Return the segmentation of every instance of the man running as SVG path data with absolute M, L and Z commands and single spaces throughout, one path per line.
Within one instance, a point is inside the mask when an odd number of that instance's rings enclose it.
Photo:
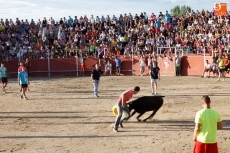
M 6 70 L 7 72 L 6 66 L 5 68 L 3 63 L 1 63 L 0 71 L 0 75 L 2 83 L 2 89 L 3 93 L 6 93 L 5 87 L 6 88 L 8 82 L 7 77 Z
M 114 127 L 113 131 L 116 132 L 118 132 L 118 127 L 121 121 L 121 119 L 123 111 L 125 111 L 128 115 L 129 118 L 130 114 L 129 110 L 127 106 L 127 102 L 132 98 L 133 94 L 137 94 L 140 90 L 140 87 L 136 86 L 133 90 L 127 90 L 122 93 L 118 98 L 117 105 L 118 116 L 116 118 Z
M 26 100 L 29 98 L 27 98 L 25 93 L 29 84 L 28 75 L 26 71 L 25 72 L 25 67 L 22 67 L 22 71 L 18 73 L 18 81 L 19 85 L 21 85 L 22 92 L 21 93 L 21 99 L 25 98 L 24 99 Z

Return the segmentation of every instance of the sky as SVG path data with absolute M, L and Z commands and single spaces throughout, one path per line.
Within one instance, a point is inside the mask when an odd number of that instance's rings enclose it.
M 221 1 L 217 0 L 0 0 L 0 18 L 7 19 L 5 18 L 12 19 L 14 22 L 17 17 L 21 20 L 22 19 L 27 19 L 30 21 L 32 18 L 36 21 L 45 17 L 48 19 L 52 17 L 57 20 L 61 18 L 71 16 L 71 17 L 76 16 L 80 17 L 86 15 L 89 17 L 92 15 L 97 16 L 105 15 L 103 16 L 111 15 L 109 16 L 115 15 L 117 16 L 126 13 L 139 14 L 142 12 L 146 12 L 149 16 L 152 12 L 158 15 L 160 11 L 164 13 L 165 11 L 170 9 L 177 5 L 186 5 L 191 7 L 194 11 L 203 9 L 211 11 L 213 7 L 214 3 L 226 2 L 230 5 L 230 0 Z

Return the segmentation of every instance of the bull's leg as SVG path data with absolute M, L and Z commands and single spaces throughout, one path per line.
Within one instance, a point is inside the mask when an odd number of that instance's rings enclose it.
M 146 112 L 143 112 L 139 114 L 136 119 L 140 122 L 142 120 L 138 119 Z
M 158 110 L 154 110 L 152 114 L 150 116 L 143 120 L 144 122 L 148 120 L 148 119 L 152 119 L 154 115 L 155 115 Z
M 123 123 L 122 125 L 123 121 L 126 121 L 136 113 L 136 111 L 133 111 L 131 115 L 126 118 L 123 119 L 120 123 L 120 127 L 123 128 Z

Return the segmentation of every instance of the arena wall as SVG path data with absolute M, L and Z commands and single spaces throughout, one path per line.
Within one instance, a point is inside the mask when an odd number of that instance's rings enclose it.
M 48 62 L 48 59 L 35 59 L 31 60 L 30 73 L 32 77 L 65 76 L 80 76 L 80 66 L 79 59 L 75 58 L 68 58 L 66 59 L 50 59 Z M 201 76 L 204 66 L 204 56 L 189 55 L 182 57 L 181 66 L 181 72 L 182 76 Z M 121 58 L 122 62 L 121 71 L 122 75 L 140 75 L 139 61 L 138 58 L 134 58 L 134 60 L 130 59 Z M 175 59 L 171 60 L 159 58 L 158 65 L 160 67 L 162 76 L 175 76 Z M 13 78 L 17 77 L 17 73 L 18 61 L 16 60 L 12 60 L 8 61 L 3 61 L 6 67 L 7 67 L 8 77 Z M 85 72 L 85 76 L 89 76 L 96 63 L 98 63 L 98 59 L 89 57 L 86 61 Z M 114 74 L 116 69 L 114 60 L 110 60 L 113 66 L 112 68 Z M 206 56 L 205 60 L 206 58 L 212 63 L 212 56 Z M 101 69 L 104 70 L 103 59 L 101 62 Z M 146 65 L 145 75 L 149 73 Z M 133 71 L 131 70 L 133 65 Z

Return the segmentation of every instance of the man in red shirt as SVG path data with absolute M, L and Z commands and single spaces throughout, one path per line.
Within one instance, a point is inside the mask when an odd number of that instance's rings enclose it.
M 137 94 L 140 90 L 140 87 L 136 86 L 133 90 L 127 90 L 122 93 L 118 98 L 117 107 L 118 114 L 116 118 L 114 127 L 113 131 L 116 132 L 118 132 L 118 127 L 121 121 L 121 119 L 123 111 L 125 111 L 128 115 L 129 117 L 130 115 L 130 114 L 129 110 L 127 106 L 127 102 L 132 98 L 133 94 Z

